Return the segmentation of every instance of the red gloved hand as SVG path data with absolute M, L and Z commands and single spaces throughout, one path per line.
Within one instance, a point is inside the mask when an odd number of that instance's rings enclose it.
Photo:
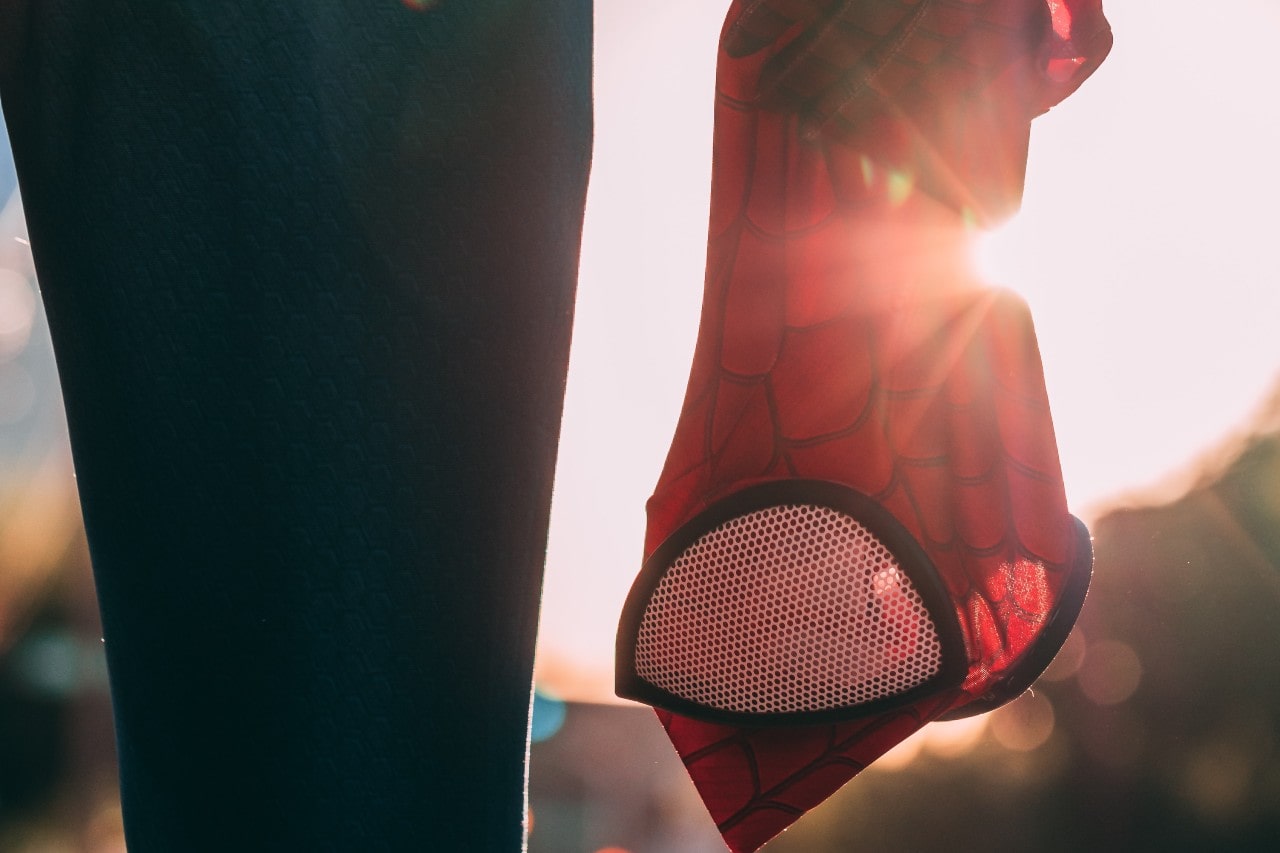
M 1021 194 L 1022 169 L 1016 165 L 1025 155 L 1027 120 L 1049 109 L 1076 89 L 1106 57 L 1112 37 L 1099 0 L 744 0 L 731 9 L 721 42 L 728 57 L 767 54 L 746 97 L 754 105 L 799 115 L 801 136 L 810 140 L 820 134 L 843 140 L 887 167 L 910 168 L 925 191 L 984 222 L 994 222 L 1012 213 Z

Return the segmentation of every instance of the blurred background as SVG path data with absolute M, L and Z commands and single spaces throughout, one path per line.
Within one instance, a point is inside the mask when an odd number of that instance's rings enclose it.
M 1273 254 L 1280 217 L 1272 198 L 1280 186 L 1280 112 L 1270 60 L 1280 28 L 1280 1 L 1240 0 L 1212 6 L 1187 0 L 1112 0 L 1115 52 L 1083 90 L 1035 124 L 1024 212 L 981 244 L 976 261 L 991 282 L 1022 292 L 1036 316 L 1069 496 L 1096 536 L 1096 578 L 1076 632 L 1035 691 L 990 716 L 926 727 L 765 849 L 770 851 L 1078 850 L 1245 851 L 1280 849 L 1280 337 L 1280 277 Z M 715 43 L 726 0 L 661 0 L 632 4 L 597 3 L 597 140 L 582 263 L 578 316 L 552 527 L 538 669 L 531 789 L 532 853 L 697 853 L 724 849 L 650 710 L 611 700 L 613 627 L 641 554 L 644 500 L 656 479 L 681 402 L 700 306 L 708 184 Z M 8 153 L 0 169 L 0 852 L 122 851 L 104 663 L 57 382 Z

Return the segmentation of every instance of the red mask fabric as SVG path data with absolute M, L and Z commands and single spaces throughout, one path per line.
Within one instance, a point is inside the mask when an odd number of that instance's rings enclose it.
M 732 5 L 722 35 L 718 68 L 708 262 L 701 324 L 685 402 L 666 463 L 648 507 L 645 563 L 624 608 L 618 639 L 618 693 L 653 705 L 731 851 L 755 851 L 885 752 L 931 721 L 989 711 L 1023 692 L 1060 648 L 1083 603 L 1093 560 L 1087 531 L 1068 512 L 1034 329 L 1022 299 L 983 287 L 967 272 L 966 251 L 972 220 L 991 218 L 1017 205 L 1028 121 L 1076 88 L 1110 48 L 1110 35 L 1097 1 L 992 0 L 823 2 L 816 0 L 745 0 Z

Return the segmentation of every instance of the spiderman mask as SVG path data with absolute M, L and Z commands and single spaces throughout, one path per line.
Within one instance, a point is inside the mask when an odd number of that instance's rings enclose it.
M 966 257 L 974 224 L 1007 214 L 1019 201 L 1029 121 L 1077 87 L 1105 55 L 1111 36 L 1096 0 L 1024 0 L 743 0 L 729 9 L 718 64 L 711 209 L 703 313 L 686 397 L 668 457 L 649 505 L 644 565 L 628 597 L 619 628 L 616 669 L 618 694 L 652 704 L 731 851 L 754 851 L 926 723 L 990 711 L 1025 691 L 1062 646 L 1083 604 L 1093 564 L 1089 533 L 1068 511 L 1035 331 L 1024 300 L 976 281 Z

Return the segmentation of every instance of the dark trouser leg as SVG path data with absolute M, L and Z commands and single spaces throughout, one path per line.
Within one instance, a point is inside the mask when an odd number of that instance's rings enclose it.
M 38 3 L 29 15 L 21 75 L 5 79 L 5 104 L 62 378 L 105 627 L 131 853 L 185 850 L 518 850 L 532 653 L 567 352 L 589 141 L 589 4 L 583 0 L 450 1 L 422 14 L 390 1 L 305 4 L 84 2 L 73 12 Z

